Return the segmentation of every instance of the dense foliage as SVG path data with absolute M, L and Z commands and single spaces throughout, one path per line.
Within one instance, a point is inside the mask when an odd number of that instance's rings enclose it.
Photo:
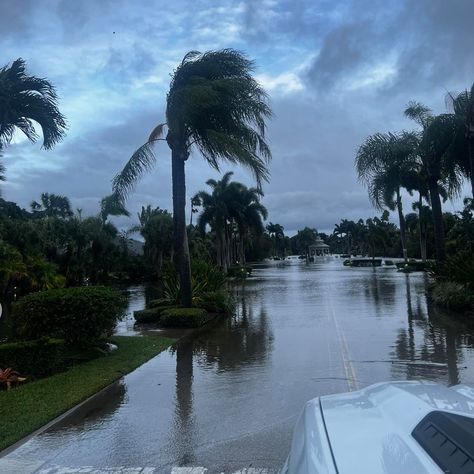
M 117 321 L 122 315 L 125 305 L 124 297 L 116 290 L 104 287 L 78 287 L 72 288 L 51 290 L 27 295 L 14 304 L 13 312 L 16 335 L 20 338 L 29 340 L 44 336 L 64 339 L 68 344 L 86 345 L 93 344 L 100 338 L 111 333 Z

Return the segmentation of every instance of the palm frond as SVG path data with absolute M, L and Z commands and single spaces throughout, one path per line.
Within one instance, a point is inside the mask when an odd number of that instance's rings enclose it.
M 114 178 L 112 184 L 113 193 L 118 196 L 121 201 L 125 202 L 129 194 L 134 188 L 137 182 L 144 174 L 152 169 L 156 162 L 156 158 L 152 148 L 153 143 L 147 142 L 136 150 L 126 164 L 120 173 L 117 174 Z
M 412 119 L 422 127 L 425 128 L 428 124 L 432 116 L 432 112 L 430 108 L 419 102 L 415 101 L 410 101 L 406 107 L 404 111 L 404 115 L 408 118 Z
M 152 131 L 149 136 L 148 141 L 149 143 L 153 142 L 157 140 L 163 136 L 166 123 L 161 123 L 156 126 Z

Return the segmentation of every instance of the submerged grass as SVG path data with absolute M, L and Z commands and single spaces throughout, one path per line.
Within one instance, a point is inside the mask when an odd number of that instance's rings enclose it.
M 47 378 L 32 382 L 8 391 L 0 392 L 0 418 L 1 422 L 0 437 L 0 451 L 6 448 L 81 402 L 108 385 L 139 366 L 171 345 L 175 340 L 156 336 L 131 337 L 117 336 L 110 339 L 119 348 L 111 354 L 77 365 L 66 371 Z

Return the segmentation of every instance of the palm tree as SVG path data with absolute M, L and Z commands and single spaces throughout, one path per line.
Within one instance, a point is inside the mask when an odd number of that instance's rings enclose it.
M 173 222 L 171 214 L 167 211 L 159 208 L 153 209 L 149 204 L 146 208 L 142 206 L 141 212 L 138 215 L 140 225 L 132 228 L 131 232 L 139 232 L 144 237 L 145 241 L 144 253 L 156 270 L 156 274 L 159 283 L 161 283 L 163 260 L 163 256 L 172 254 L 173 228 Z
M 446 257 L 445 238 L 440 191 L 440 185 L 446 184 L 448 196 L 453 196 L 458 194 L 462 183 L 459 165 L 453 159 L 449 152 L 454 142 L 458 126 L 458 119 L 452 114 L 442 114 L 434 117 L 429 108 L 417 102 L 410 102 L 405 110 L 405 115 L 414 120 L 422 127 L 422 131 L 417 153 L 421 160 L 431 201 L 436 251 L 438 261 L 444 261 Z
M 66 125 L 65 118 L 59 111 L 57 104 L 58 100 L 54 86 L 47 79 L 27 75 L 25 71 L 26 67 L 24 60 L 20 58 L 0 69 L 0 111 L 0 148 L 7 146 L 11 141 L 16 129 L 22 131 L 31 142 L 35 142 L 38 138 L 34 123 L 38 123 L 42 129 L 43 139 L 43 145 L 44 149 L 50 149 L 65 136 Z
M 359 179 L 367 185 L 370 199 L 375 208 L 379 210 L 386 208 L 393 210 L 397 209 L 399 218 L 400 235 L 403 256 L 407 261 L 406 228 L 402 205 L 401 190 L 405 182 L 412 174 L 416 173 L 417 160 L 416 153 L 418 142 L 416 134 L 405 132 L 398 134 L 389 133 L 385 134 L 379 133 L 368 137 L 358 150 L 355 162 Z
M 192 302 L 190 263 L 185 216 L 186 195 L 185 180 L 185 164 L 194 146 L 210 166 L 218 170 L 222 161 L 241 164 L 248 167 L 253 173 L 260 187 L 262 180 L 268 180 L 267 164 L 271 158 L 271 153 L 265 138 L 265 119 L 272 115 L 265 92 L 252 75 L 254 63 L 242 54 L 231 49 L 201 53 L 194 51 L 188 53 L 174 72 L 167 97 L 166 122 L 154 127 L 147 142 L 136 151 L 120 173 L 114 178 L 113 190 L 125 198 L 141 175 L 150 169 L 154 163 L 153 145 L 159 140 L 165 140 L 171 150 L 173 197 L 175 263 L 180 279 L 181 300 L 184 306 L 190 306 Z M 166 127 L 166 137 L 162 138 Z
M 199 191 L 193 198 L 195 203 L 199 203 L 203 210 L 198 219 L 198 227 L 203 234 L 207 225 L 210 225 L 216 236 L 216 256 L 217 264 L 226 271 L 232 262 L 230 251 L 232 232 L 234 223 L 233 218 L 235 212 L 231 209 L 234 203 L 235 196 L 232 195 L 235 191 L 231 181 L 232 172 L 226 172 L 220 180 L 209 179 L 206 183 L 212 189 L 211 193 L 204 191 Z
M 458 162 L 465 174 L 471 180 L 471 192 L 474 199 L 474 82 L 470 90 L 466 90 L 458 94 L 448 93 L 448 99 L 451 104 L 454 115 L 459 119 L 459 131 L 457 145 L 453 151 Z
M 44 217 L 68 218 L 73 216 L 69 199 L 65 196 L 47 193 L 42 193 L 41 195 L 40 202 L 32 201 L 30 205 L 34 214 Z
M 279 224 L 274 224 L 270 221 L 269 223 L 266 227 L 267 232 L 269 233 L 270 237 L 272 237 L 274 246 L 274 254 L 276 255 L 278 252 L 278 245 L 284 238 L 284 227 Z
M 100 204 L 100 217 L 104 225 L 109 216 L 124 216 L 129 217 L 130 215 L 123 202 L 116 194 L 111 194 L 101 199 Z
M 268 214 L 267 209 L 261 204 L 260 200 L 262 193 L 256 188 L 248 188 L 244 185 L 240 183 L 233 183 L 236 193 L 234 216 L 237 224 L 239 236 L 239 247 L 238 252 L 240 265 L 245 263 L 245 246 L 249 238 L 250 231 L 253 231 L 256 236 L 261 235 L 264 230 L 263 221 L 267 218 Z

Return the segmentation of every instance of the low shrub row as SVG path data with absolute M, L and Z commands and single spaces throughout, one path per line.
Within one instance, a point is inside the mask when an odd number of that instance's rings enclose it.
M 160 319 L 163 311 L 167 309 L 174 308 L 175 306 L 168 305 L 164 306 L 156 306 L 147 308 L 142 310 L 134 311 L 134 317 L 137 323 L 156 323 L 160 322 Z
M 46 338 L 41 338 L 37 340 L 15 342 L 0 344 L 0 368 L 12 368 L 28 378 L 37 378 L 47 376 L 57 372 L 64 368 L 64 364 L 65 344 L 63 340 Z

